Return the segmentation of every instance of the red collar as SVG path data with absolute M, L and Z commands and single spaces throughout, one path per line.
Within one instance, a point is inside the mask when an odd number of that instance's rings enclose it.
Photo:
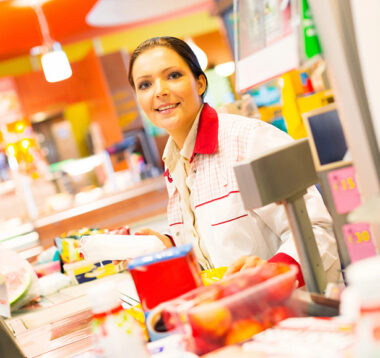
M 217 151 L 218 143 L 218 116 L 216 111 L 212 107 L 205 103 L 200 116 L 199 121 L 196 140 L 194 148 L 192 155 L 190 159 L 190 164 L 196 154 L 212 154 Z
M 212 107 L 205 103 L 202 110 L 199 120 L 196 140 L 194 148 L 192 155 L 190 159 L 190 164 L 193 160 L 195 154 L 212 154 L 217 151 L 218 143 L 218 116 L 216 111 Z M 173 181 L 171 177 L 168 169 L 165 170 L 164 177 L 167 177 L 170 183 Z

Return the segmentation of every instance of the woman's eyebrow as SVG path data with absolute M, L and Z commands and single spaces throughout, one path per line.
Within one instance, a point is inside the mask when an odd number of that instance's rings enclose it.
M 161 70 L 160 72 L 163 73 L 170 71 L 171 69 L 175 69 L 179 66 L 170 66 L 168 67 L 167 67 Z M 138 80 L 142 78 L 148 78 L 154 76 L 150 74 L 144 74 L 139 76 L 138 75 L 137 80 Z
M 141 75 L 137 77 L 136 80 L 138 80 L 146 78 L 153 77 L 150 75 Z

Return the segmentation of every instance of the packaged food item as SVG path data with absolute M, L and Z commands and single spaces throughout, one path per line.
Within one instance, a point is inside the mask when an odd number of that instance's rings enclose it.
M 124 266 L 121 262 L 115 263 L 110 260 L 99 262 L 90 262 L 84 260 L 72 263 L 64 264 L 63 266 L 64 270 L 70 278 L 74 284 L 79 284 L 95 280 L 110 275 L 120 272 L 124 270 Z
M 151 314 L 162 316 L 166 327 L 169 331 L 182 333 L 186 338 L 188 350 L 200 355 L 207 353 L 223 346 L 239 343 L 249 339 L 256 334 L 274 325 L 284 319 L 298 314 L 296 308 L 291 304 L 289 299 L 296 285 L 297 267 L 279 263 L 264 263 L 263 265 L 237 273 L 206 287 L 201 287 L 157 307 Z
M 52 261 L 47 263 L 35 265 L 33 267 L 34 271 L 37 275 L 39 278 L 53 273 L 60 272 L 61 270 L 61 265 L 59 261 Z
M 199 266 L 196 260 L 191 244 L 187 244 L 179 247 L 174 247 L 148 255 L 137 258 L 129 262 L 128 266 L 135 284 L 137 292 L 139 296 L 142 307 L 145 313 L 148 332 L 152 340 L 158 339 L 167 334 L 165 329 L 152 329 L 159 323 L 155 316 L 149 317 L 149 312 L 158 305 L 163 302 L 174 298 L 203 285 Z
M 122 307 L 118 291 L 116 285 L 110 282 L 100 283 L 93 287 L 88 292 L 89 297 L 92 307 L 93 317 L 92 322 L 93 344 L 96 357 L 101 358 L 147 358 L 150 356 L 143 336 L 138 323 Z
M 114 252 L 119 252 L 124 255 L 126 251 L 120 251 L 120 246 L 114 244 L 115 237 L 119 237 L 125 238 L 130 232 L 129 226 L 125 226 L 112 230 L 104 229 L 97 229 L 83 228 L 79 230 L 74 230 L 63 234 L 59 237 L 54 239 L 63 265 L 64 272 L 68 274 L 73 283 L 82 283 L 94 280 L 105 276 L 114 274 L 125 269 L 124 264 L 106 258 L 110 250 Z M 99 242 L 99 236 L 111 240 L 104 243 L 103 241 Z M 85 253 L 89 253 L 86 261 L 83 252 L 83 248 Z
M 83 260 L 83 256 L 80 251 L 80 239 L 85 235 L 90 235 L 103 233 L 107 230 L 103 229 L 97 229 L 84 228 L 77 230 L 73 230 L 63 234 L 59 237 L 55 237 L 55 244 L 58 250 L 61 259 L 63 264 L 77 262 Z

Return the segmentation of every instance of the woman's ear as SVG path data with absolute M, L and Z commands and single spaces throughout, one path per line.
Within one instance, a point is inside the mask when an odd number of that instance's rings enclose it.
M 198 95 L 200 96 L 205 92 L 207 83 L 206 77 L 202 74 L 198 77 L 197 83 L 198 89 Z

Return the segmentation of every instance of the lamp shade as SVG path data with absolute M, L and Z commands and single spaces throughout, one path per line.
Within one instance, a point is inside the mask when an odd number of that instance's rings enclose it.
M 110 26 L 114 26 L 142 22 L 149 22 L 155 19 L 161 19 L 174 14 L 178 15 L 188 13 L 192 11 L 199 11 L 210 7 L 213 2 L 209 0 L 160 0 L 159 2 L 155 0 L 140 0 L 136 1 L 118 0 L 98 0 L 86 17 L 86 21 L 89 25 L 99 27 Z
M 72 70 L 69 62 L 65 52 L 61 49 L 54 49 L 42 55 L 41 60 L 42 68 L 47 82 L 58 82 L 64 80 L 72 76 Z

